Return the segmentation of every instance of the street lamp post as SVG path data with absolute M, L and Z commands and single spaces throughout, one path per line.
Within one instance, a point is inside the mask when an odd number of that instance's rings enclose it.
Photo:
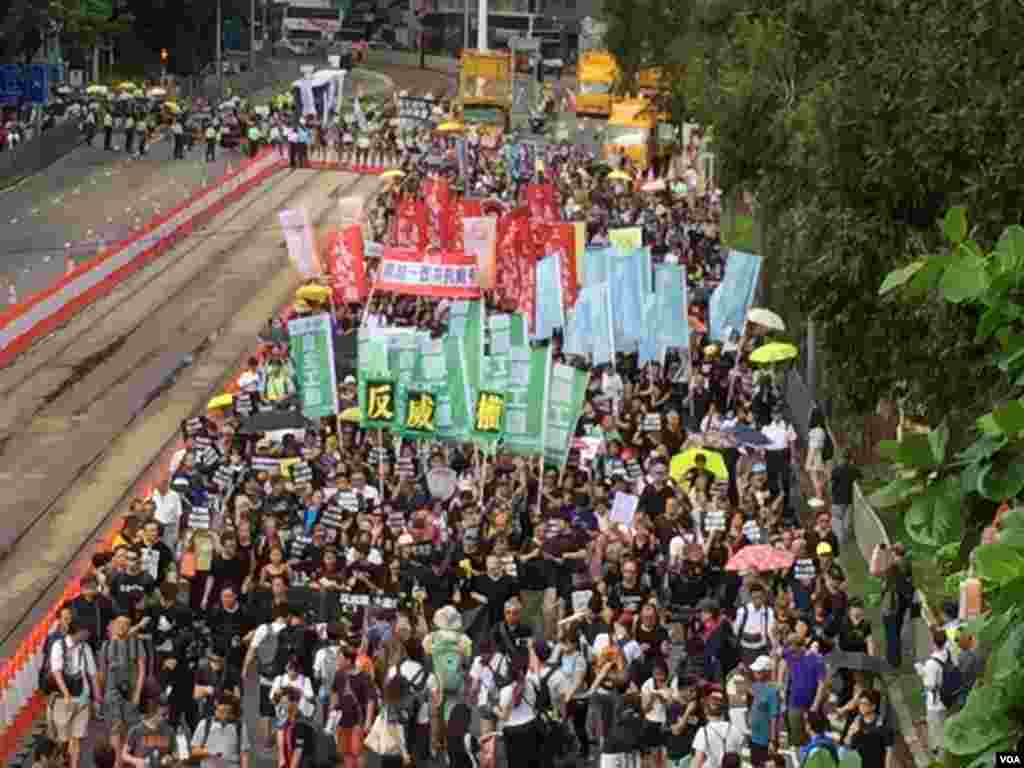
M 224 93 L 223 40 L 222 19 L 222 0 L 217 0 L 216 30 L 217 34 L 217 45 L 216 52 L 219 99 L 223 99 Z
M 489 50 L 488 41 L 488 0 L 478 0 L 478 15 L 479 13 L 477 44 L 478 50 L 485 51 Z
M 250 45 L 249 68 L 251 73 L 255 68 L 255 53 L 256 31 L 256 0 L 250 0 Z

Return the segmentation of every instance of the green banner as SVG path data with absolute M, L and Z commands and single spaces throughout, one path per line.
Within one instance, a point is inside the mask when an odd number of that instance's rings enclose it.
M 443 339 L 447 372 L 447 387 L 449 403 L 450 428 L 444 432 L 439 432 L 439 437 L 446 440 L 460 441 L 468 437 L 475 398 L 470 389 L 466 373 L 466 358 L 463 341 L 459 338 L 449 335 Z
M 565 364 L 555 364 L 552 368 L 547 394 L 543 433 L 544 460 L 546 464 L 553 465 L 560 469 L 565 465 L 578 420 L 581 415 L 590 375 Z
M 482 301 L 454 301 L 449 311 L 448 335 L 460 339 L 462 343 L 465 363 L 465 380 L 470 392 L 469 404 L 475 402 L 477 392 L 481 387 L 481 379 L 483 372 L 483 365 L 486 319 L 486 311 Z
M 386 338 L 375 336 L 372 330 L 363 328 L 358 331 L 357 360 L 357 391 L 362 427 L 389 426 L 394 418 L 381 420 L 378 416 L 372 422 L 369 418 L 370 396 L 369 385 L 371 381 L 379 383 L 392 381 L 388 358 L 388 343 Z M 374 413 L 379 415 L 381 390 L 375 389 L 373 393 L 379 398 L 374 404 Z M 391 411 L 394 407 L 392 402 Z
M 478 392 L 475 402 L 473 420 L 471 431 L 472 438 L 483 446 L 491 446 L 502 437 L 505 425 L 506 395 L 504 391 L 483 389 Z
M 408 389 L 405 393 L 405 415 L 402 424 L 402 437 L 414 439 L 432 439 L 437 433 L 437 397 L 434 392 L 416 389 Z
M 419 336 L 414 330 L 406 333 L 392 335 L 389 339 L 388 354 L 389 369 L 396 384 L 396 411 L 395 424 L 397 429 L 402 429 L 406 423 L 406 412 L 408 403 L 407 392 L 409 388 L 413 386 L 419 358 Z
M 419 390 L 432 393 L 435 398 L 435 432 L 433 436 L 447 440 L 454 440 L 456 436 L 452 420 L 451 398 L 448 385 L 448 368 L 444 339 L 431 339 L 426 335 L 420 338 L 420 354 L 415 386 Z M 412 438 L 421 438 L 426 435 L 407 431 L 402 435 Z
M 288 325 L 290 340 L 290 354 L 303 414 L 312 421 L 338 413 L 338 401 L 333 339 L 330 317 L 325 313 L 291 320 Z
M 509 374 L 506 392 L 506 411 L 504 448 L 514 454 L 528 456 L 542 455 L 542 443 L 543 414 L 551 360 L 550 345 L 534 348 L 525 345 L 512 348 L 509 354 Z

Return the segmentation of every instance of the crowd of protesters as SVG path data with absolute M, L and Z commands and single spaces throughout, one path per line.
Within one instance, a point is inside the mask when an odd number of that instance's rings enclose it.
M 865 766 L 884 766 L 895 738 L 871 661 L 837 669 L 824 661 L 832 650 L 861 660 L 877 656 L 872 626 L 837 560 L 849 536 L 844 509 L 853 473 L 828 442 L 802 445 L 786 415 L 780 370 L 753 366 L 746 357 L 768 332 L 756 326 L 723 344 L 706 338 L 707 296 L 724 270 L 717 194 L 681 181 L 645 193 L 641 184 L 608 181 L 608 169 L 566 143 L 535 150 L 512 142 L 489 153 L 469 139 L 466 159 L 456 159 L 450 139 L 425 137 L 396 149 L 407 174 L 369 208 L 371 237 L 386 241 L 399 194 L 413 194 L 425 172 L 450 173 L 466 188 L 511 201 L 538 168 L 559 186 L 562 216 L 586 221 L 589 244 L 602 243 L 616 226 L 640 226 L 656 260 L 685 264 L 691 299 L 689 350 L 670 352 L 662 364 L 637 365 L 636 355 L 620 354 L 614 367 L 594 368 L 576 438 L 599 438 L 598 455 L 585 459 L 577 446 L 564 469 L 501 453 L 481 465 L 471 445 L 405 441 L 340 418 L 302 424 L 288 352 L 287 318 L 332 309 L 303 299 L 269 324 L 230 402 L 182 425 L 184 447 L 174 458 L 165 490 L 132 502 L 110 550 L 99 553 L 48 641 L 40 684 L 48 690 L 51 734 L 72 768 L 78 768 L 89 727 L 103 736 L 90 763 L 145 768 L 187 758 L 209 768 L 267 758 L 279 767 L 384 765 L 635 766 L 789 766 L 817 752 L 858 752 Z M 333 308 L 337 333 L 350 335 L 371 314 L 382 324 L 444 330 L 448 302 L 380 294 L 369 304 Z M 630 526 L 612 520 L 616 494 L 640 497 Z M 342 409 L 357 406 L 355 377 L 345 373 L 338 388 Z M 733 560 L 757 544 L 774 557 L 734 568 Z M 806 465 L 816 496 L 804 506 L 799 486 Z M 555 358 L 583 367 L 587 361 L 564 358 L 556 335 Z M 692 459 L 680 473 L 673 460 L 686 451 Z M 251 708 L 244 692 L 256 688 L 259 701 Z M 836 506 L 824 488 L 830 472 Z M 449 161 L 427 168 L 434 153 Z M 292 474 L 296 461 L 312 471 Z

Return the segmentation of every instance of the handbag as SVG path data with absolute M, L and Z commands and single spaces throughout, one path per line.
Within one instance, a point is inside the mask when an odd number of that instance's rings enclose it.
M 389 722 L 384 712 L 378 714 L 364 742 L 368 749 L 380 755 L 399 755 L 403 753 L 401 732 L 399 724 Z

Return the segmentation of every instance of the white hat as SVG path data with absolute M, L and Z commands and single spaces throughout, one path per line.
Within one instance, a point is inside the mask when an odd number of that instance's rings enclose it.
M 820 498 L 812 498 L 807 501 L 808 506 L 813 509 L 820 509 L 825 507 L 825 501 Z
M 772 661 L 770 657 L 766 655 L 761 655 L 751 664 L 750 669 L 752 672 L 761 673 L 770 670 L 772 666 Z
M 350 384 L 354 384 L 357 382 L 356 381 L 355 377 L 351 375 L 347 375 L 343 380 L 343 384 L 349 385 Z

